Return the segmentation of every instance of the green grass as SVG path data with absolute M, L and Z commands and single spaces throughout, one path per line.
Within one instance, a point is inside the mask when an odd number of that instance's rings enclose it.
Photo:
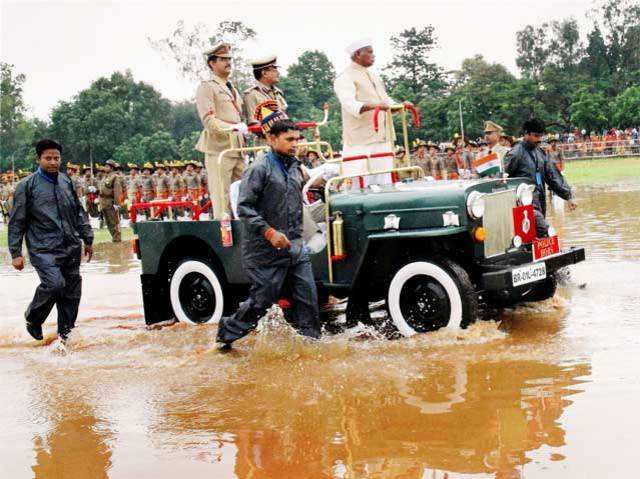
M 94 244 L 97 244 L 111 241 L 111 237 L 107 228 L 100 229 L 94 230 Z M 132 228 L 126 227 L 128 228 L 121 228 L 121 237 L 122 241 L 127 241 L 134 237 Z
M 576 160 L 565 163 L 565 169 L 564 173 L 570 185 L 577 184 L 592 184 L 613 183 L 632 178 L 639 182 L 640 178 L 640 157 L 629 157 L 625 158 L 615 157 L 614 158 L 587 160 Z
M 94 244 L 109 242 L 112 240 L 107 228 L 103 228 L 94 230 Z M 7 229 L 5 224 L 0 231 L 0 248 L 6 248 L 8 245 Z M 121 228 L 121 236 L 123 241 L 129 241 L 133 236 L 133 232 L 131 228 Z

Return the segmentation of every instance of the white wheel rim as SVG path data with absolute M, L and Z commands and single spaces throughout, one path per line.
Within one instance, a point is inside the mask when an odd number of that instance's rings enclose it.
M 417 331 L 409 325 L 403 316 L 400 306 L 400 295 L 402 288 L 408 280 L 418 275 L 424 275 L 432 277 L 441 284 L 447 293 L 450 304 L 450 315 L 448 323 L 444 328 L 455 330 L 461 329 L 462 315 L 462 299 L 458 288 L 451 275 L 439 266 L 428 262 L 414 262 L 403 266 L 394 276 L 389 287 L 388 296 L 388 306 L 392 322 L 403 336 L 408 337 L 417 334 Z
M 177 319 L 182 322 L 193 324 L 199 324 L 213 322 L 218 322 L 222 316 L 223 310 L 223 295 L 221 285 L 216 275 L 209 265 L 203 262 L 195 260 L 191 260 L 183 263 L 177 268 L 171 279 L 170 286 L 170 299 L 172 307 Z M 179 298 L 179 288 L 182 281 L 186 275 L 195 272 L 199 273 L 206 277 L 213 287 L 216 303 L 214 311 L 211 317 L 207 320 L 200 323 L 191 320 L 182 307 Z

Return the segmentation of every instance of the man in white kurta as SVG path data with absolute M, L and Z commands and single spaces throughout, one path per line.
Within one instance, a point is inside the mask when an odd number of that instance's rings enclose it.
M 375 60 L 370 40 L 361 40 L 350 45 L 347 50 L 351 58 L 351 63 L 343 72 L 338 75 L 334 83 L 334 88 L 341 105 L 343 132 L 343 157 L 389 152 L 392 154 L 388 157 L 369 159 L 369 171 L 391 169 L 394 163 L 393 146 L 395 138 L 391 117 L 388 107 L 393 103 L 379 77 L 369 70 Z M 367 168 L 366 160 L 343 162 L 343 174 L 356 174 L 365 172 Z M 390 182 L 390 174 L 370 176 L 365 178 L 364 185 Z M 378 131 L 374 131 L 373 114 L 377 107 L 381 108 Z

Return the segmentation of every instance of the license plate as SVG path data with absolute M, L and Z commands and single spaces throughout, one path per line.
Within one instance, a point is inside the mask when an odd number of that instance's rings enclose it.
M 558 253 L 560 251 L 559 246 L 558 235 L 553 236 L 539 239 L 534 239 L 533 244 L 533 257 L 534 261 L 538 260 L 545 257 Z
M 526 284 L 541 280 L 546 278 L 546 266 L 544 262 L 539 263 L 535 263 L 512 270 L 512 283 L 514 287 L 520 286 Z

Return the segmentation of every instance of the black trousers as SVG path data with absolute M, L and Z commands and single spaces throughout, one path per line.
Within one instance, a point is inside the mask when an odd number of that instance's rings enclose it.
M 218 342 L 230 343 L 243 337 L 256 327 L 259 320 L 273 304 L 277 303 L 284 289 L 291 295 L 292 303 L 291 313 L 288 317 L 301 335 L 319 339 L 321 333 L 320 329 L 317 292 L 311 265 L 308 259 L 291 265 L 285 266 L 270 266 L 245 269 L 251 283 L 249 298 L 241 304 L 238 310 L 231 316 L 222 318 L 219 325 L 217 337 Z
M 81 256 L 81 246 L 73 246 L 64 252 L 56 253 L 38 253 L 30 254 L 30 259 L 42 283 L 37 287 L 33 298 L 26 311 L 25 316 L 27 322 L 37 325 L 42 325 L 55 304 L 58 314 L 58 334 L 66 337 L 75 325 L 81 297 L 81 277 L 79 272 Z
M 542 211 L 534 207 L 534 214 L 536 226 L 536 236 L 539 238 L 543 238 L 548 236 L 548 230 L 549 226 Z

